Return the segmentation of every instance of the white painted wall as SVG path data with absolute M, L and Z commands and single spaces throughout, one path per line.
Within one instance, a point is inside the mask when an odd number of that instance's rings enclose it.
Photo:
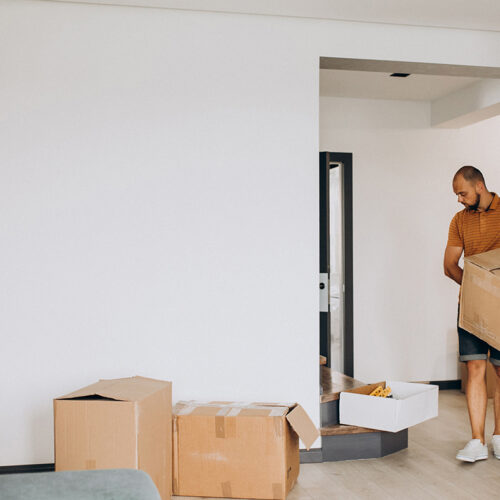
M 443 275 L 442 264 L 449 224 L 454 213 L 462 209 L 452 191 L 451 180 L 459 166 L 471 164 L 482 170 L 490 189 L 500 193 L 500 170 L 497 165 L 500 154 L 500 116 L 462 129 L 443 130 L 430 128 L 430 104 L 425 102 L 375 100 L 322 97 L 320 101 L 320 150 L 353 152 L 354 319 L 354 349 L 355 377 L 369 381 L 386 379 L 418 380 L 450 380 L 458 378 L 456 318 L 459 287 Z
M 500 80 L 496 79 L 485 79 L 477 82 L 464 88 L 460 89 L 432 102 L 431 105 L 431 125 L 447 128 L 461 128 L 491 118 L 500 114 Z
M 0 333 L 0 393 L 3 405 L 0 417 L 0 465 L 52 462 L 52 398 L 101 378 L 140 374 L 174 381 L 174 398 L 299 400 L 318 423 L 318 188 L 317 184 L 319 56 L 331 56 L 500 66 L 500 34 L 493 33 L 351 23 L 56 3 L 27 0 L 0 1 L 0 240 Z

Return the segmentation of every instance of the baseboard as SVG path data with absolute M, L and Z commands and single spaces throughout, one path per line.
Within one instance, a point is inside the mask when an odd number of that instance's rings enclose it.
M 46 472 L 51 472 L 55 470 L 55 463 L 49 463 L 47 464 L 34 464 L 24 465 L 4 466 L 0 466 L 0 475 L 5 474 L 23 473 Z M 300 450 L 300 463 L 322 463 L 322 450 L 318 447 L 317 449 L 305 450 Z
M 322 449 L 320 448 L 317 448 L 308 450 L 301 449 L 300 452 L 300 462 L 301 464 L 310 463 L 322 463 L 323 459 L 322 454 Z
M 444 381 L 434 381 L 428 382 L 431 384 L 439 386 L 439 390 L 460 390 L 461 388 L 461 380 L 448 380 Z
M 34 464 L 22 465 L 4 466 L 0 466 L 0 474 L 28 473 L 41 472 L 51 472 L 55 470 L 55 463 L 49 463 L 47 464 Z

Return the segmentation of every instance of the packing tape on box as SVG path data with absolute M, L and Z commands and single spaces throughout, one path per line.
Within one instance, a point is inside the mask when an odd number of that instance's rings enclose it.
M 216 416 L 225 416 L 229 414 L 231 410 L 231 408 L 229 407 L 223 407 L 217 412 Z
M 176 404 L 173 410 L 173 415 L 189 415 L 198 408 L 204 408 L 208 407 L 213 408 L 221 408 L 216 414 L 218 416 L 229 416 L 233 417 L 238 415 L 243 410 L 261 410 L 268 411 L 271 417 L 286 415 L 287 407 L 282 406 L 274 407 L 270 405 L 265 405 L 245 402 L 241 403 L 224 403 L 220 404 L 210 403 L 202 403 L 195 401 L 181 401 Z
M 226 498 L 231 498 L 232 496 L 232 492 L 231 483 L 228 481 L 229 482 L 225 482 L 221 483 L 222 492 L 222 496 Z
M 229 419 L 224 416 L 215 416 L 215 432 L 216 438 L 232 438 L 236 437 L 236 433 L 237 425 L 236 419 Z
M 190 400 L 188 401 L 180 401 L 174 406 L 179 407 L 185 406 L 208 407 L 217 407 L 224 408 L 222 407 L 238 408 L 261 409 L 265 409 L 271 407 L 280 407 L 287 406 L 289 407 L 294 406 L 292 404 L 288 405 L 284 404 L 284 405 L 278 403 L 276 404 L 271 403 L 241 402 L 223 402 L 211 401 L 207 402 L 203 401 Z
M 85 466 L 86 470 L 95 470 L 96 468 L 96 460 L 94 459 L 89 459 L 85 461 Z
M 213 401 L 206 401 L 190 400 L 188 401 L 179 401 L 176 406 L 179 405 L 195 406 L 200 407 L 246 407 L 251 406 L 256 404 L 252 402 L 235 402 Z
M 269 416 L 273 417 L 278 416 L 283 416 L 285 413 L 284 408 L 282 407 L 278 408 L 274 408 L 270 411 Z
M 281 483 L 272 483 L 272 491 L 273 497 L 271 497 L 275 500 L 282 499 L 283 497 L 282 493 L 283 491 L 283 487 Z
M 176 409 L 175 414 L 178 415 L 188 415 L 193 412 L 196 408 L 195 406 L 185 406 L 185 407 L 178 409 Z
M 281 438 L 283 435 L 283 419 L 279 418 L 281 419 L 273 419 L 274 427 L 274 432 L 276 437 Z
M 215 434 L 217 438 L 225 438 L 225 418 L 222 416 L 216 416 L 215 419 Z

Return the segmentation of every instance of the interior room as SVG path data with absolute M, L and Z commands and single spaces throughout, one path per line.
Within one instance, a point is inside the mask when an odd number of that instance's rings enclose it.
M 464 164 L 481 170 L 492 193 L 500 190 L 500 6 L 488 0 L 457 6 L 453 1 L 0 0 L 0 498 L 30 500 L 24 488 L 46 489 L 46 499 L 77 498 L 54 495 L 54 488 L 87 488 L 79 499 L 122 498 L 124 486 L 137 488 L 137 500 L 170 498 L 495 498 L 499 483 L 495 455 L 479 464 L 461 464 L 454 454 L 471 436 L 456 332 L 459 288 L 442 271 L 450 219 L 462 208 L 451 185 L 455 172 Z M 345 256 L 333 255 L 347 229 L 338 216 L 346 199 L 334 199 L 344 182 L 342 166 L 330 173 L 330 271 L 326 309 L 329 311 L 329 357 L 319 360 L 323 276 L 320 268 L 320 153 L 343 153 L 351 155 L 349 317 L 342 308 Z M 406 408 L 403 401 L 422 398 L 404 426 L 345 422 L 348 406 L 357 402 Z M 248 469 L 220 456 L 247 450 Z M 488 400 L 486 436 L 493 434 L 493 399 Z M 383 382 L 390 399 L 366 397 Z M 197 448 L 210 431 L 211 445 L 222 447 L 202 452 Z M 80 435 L 81 454 L 64 440 Z M 99 433 L 90 425 L 90 409 L 96 407 Z M 123 408 L 123 416 L 104 416 L 108 408 Z M 358 411 L 359 417 L 375 419 L 372 409 Z M 116 452 L 117 443 L 130 445 L 127 452 Z M 183 460 L 200 460 L 191 470 Z
M 463 104 L 476 89 L 480 95 L 485 84 L 500 90 L 500 79 L 428 74 L 411 74 L 406 77 L 391 77 L 389 72 L 330 69 L 320 69 L 320 151 L 347 151 L 353 154 L 353 218 L 354 304 L 362 305 L 362 310 L 354 312 L 356 325 L 354 367 L 355 375 L 362 380 L 380 380 L 388 375 L 405 380 L 445 381 L 459 378 L 457 358 L 457 337 L 453 317 L 457 300 L 454 285 L 442 272 L 442 261 L 450 220 L 460 207 L 452 190 L 451 181 L 457 166 L 472 164 L 484 169 L 491 187 L 500 184 L 500 171 L 495 165 L 500 151 L 497 139 L 500 129 L 500 119 L 491 113 L 484 97 L 475 97 L 475 110 Z M 447 115 L 441 114 L 443 105 L 454 99 L 462 104 L 462 109 L 451 108 Z M 446 66 L 440 72 L 451 72 Z M 365 62 L 357 62 L 358 67 L 363 67 Z M 345 60 L 336 65 L 347 66 Z

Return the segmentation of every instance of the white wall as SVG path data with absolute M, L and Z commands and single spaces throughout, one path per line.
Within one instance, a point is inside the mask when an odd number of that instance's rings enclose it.
M 500 66 L 500 35 L 493 33 L 304 20 L 55 3 L 24 0 L 0 1 L 0 174 L 0 269 L 2 286 L 0 300 L 0 394 L 4 405 L 0 417 L 0 465 L 52 462 L 52 398 L 98 379 L 138 374 L 174 380 L 174 398 L 299 400 L 318 423 L 318 187 L 317 183 L 319 56 L 332 56 Z
M 353 152 L 354 318 L 354 357 L 356 378 L 367 381 L 380 380 L 385 378 L 407 380 L 450 380 L 459 378 L 457 358 L 458 347 L 456 325 L 458 286 L 443 275 L 442 265 L 449 224 L 455 212 L 461 210 L 451 187 L 451 179 L 459 166 L 471 164 L 481 169 L 491 190 L 500 192 L 500 171 L 497 166 L 500 155 L 500 116 L 472 126 L 456 130 L 431 129 L 429 102 L 396 101 L 321 97 L 320 103 L 320 149 L 328 151 Z

